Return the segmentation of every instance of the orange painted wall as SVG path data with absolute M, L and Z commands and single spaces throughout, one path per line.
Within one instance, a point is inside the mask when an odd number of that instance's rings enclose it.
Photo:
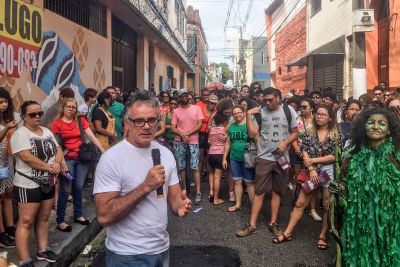
M 390 38 L 389 45 L 389 87 L 395 87 L 400 86 L 400 0 L 391 0 L 390 3 L 391 25 L 392 29 L 389 33 L 389 40 Z
M 400 1 L 396 0 L 389 0 L 390 7 L 391 29 L 389 33 L 389 80 L 388 87 L 396 87 L 400 86 Z M 379 83 L 378 76 L 378 24 L 376 20 L 374 32 L 370 32 L 366 33 L 366 60 L 367 82 L 367 88 L 371 89 Z M 375 8 L 375 18 L 377 18 L 379 13 L 378 7 L 378 1 L 371 1 L 370 8 Z

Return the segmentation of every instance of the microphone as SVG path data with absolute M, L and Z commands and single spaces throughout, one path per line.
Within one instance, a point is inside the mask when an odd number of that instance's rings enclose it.
M 157 148 L 151 150 L 151 154 L 153 162 L 153 166 L 159 165 L 161 164 L 160 157 L 160 150 Z M 157 195 L 158 198 L 162 198 L 164 197 L 163 186 L 162 184 L 156 191 Z

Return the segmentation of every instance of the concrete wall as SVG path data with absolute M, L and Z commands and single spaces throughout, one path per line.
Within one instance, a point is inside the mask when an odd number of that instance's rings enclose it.
M 310 51 L 315 49 L 343 35 L 347 36 L 352 34 L 352 0 L 343 0 L 327 1 L 321 0 L 321 10 L 311 16 L 311 4 L 308 4 L 308 12 L 309 16 L 308 23 L 308 43 L 307 50 Z
M 17 107 L 25 100 L 29 99 L 39 101 L 42 105 L 43 109 L 47 109 L 51 105 L 58 99 L 59 90 L 65 87 L 69 87 L 73 88 L 78 100 L 82 103 L 82 99 L 78 94 L 83 94 L 84 90 L 89 87 L 95 88 L 99 90 L 110 84 L 112 80 L 111 16 L 109 10 L 107 13 L 107 37 L 103 37 L 48 10 L 43 8 L 43 1 L 34 0 L 32 5 L 21 2 L 32 8 L 38 8 L 42 11 L 43 33 L 43 40 L 36 54 L 37 63 L 37 67 L 23 73 L 17 77 L 11 77 L 7 75 L 0 76 L 0 85 L 10 91 L 15 106 Z

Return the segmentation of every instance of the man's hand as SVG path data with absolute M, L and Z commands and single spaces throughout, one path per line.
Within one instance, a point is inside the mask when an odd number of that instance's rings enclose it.
M 155 190 L 165 183 L 165 173 L 164 166 L 162 165 L 157 165 L 150 168 L 150 169 L 144 181 L 144 184 L 151 189 L 151 191 Z
M 247 111 L 247 114 L 252 115 L 256 114 L 261 112 L 261 106 L 257 106 L 259 107 L 255 107 Z
M 181 193 L 181 204 L 179 208 L 178 206 L 178 212 L 177 212 L 179 217 L 183 217 L 187 215 L 190 211 L 192 207 L 191 199 L 187 198 L 186 190 L 182 190 Z
M 278 146 L 276 152 L 280 154 L 283 154 L 286 149 L 287 145 L 286 142 L 281 142 Z

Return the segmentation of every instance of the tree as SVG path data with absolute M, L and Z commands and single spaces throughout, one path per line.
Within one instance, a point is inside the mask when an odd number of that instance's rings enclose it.
M 222 63 L 218 63 L 216 64 L 217 68 L 220 67 L 222 71 L 222 76 L 221 81 L 222 83 L 226 83 L 227 80 L 232 80 L 233 78 L 233 71 L 230 69 L 228 64 L 223 62 Z

